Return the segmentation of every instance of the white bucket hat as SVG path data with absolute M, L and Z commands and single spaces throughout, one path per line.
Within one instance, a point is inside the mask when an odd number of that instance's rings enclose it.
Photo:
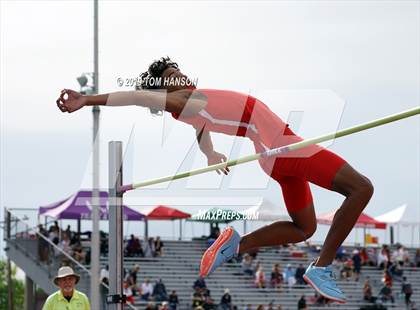
M 74 276 L 76 279 L 76 284 L 79 282 L 80 278 L 80 276 L 74 272 L 72 268 L 68 266 L 64 266 L 59 269 L 58 272 L 57 276 L 53 279 L 54 284 L 58 286 L 58 279 L 63 278 L 69 276 Z

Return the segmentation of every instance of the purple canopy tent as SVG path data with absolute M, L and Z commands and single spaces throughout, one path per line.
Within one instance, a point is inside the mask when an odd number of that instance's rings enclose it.
M 92 191 L 88 190 L 82 190 L 65 199 L 55 203 L 45 206 L 39 208 L 39 215 L 51 217 L 57 219 L 74 219 L 78 220 L 87 219 L 87 220 L 91 219 L 92 203 L 91 205 Z M 100 205 L 99 207 L 101 220 L 108 220 L 108 192 L 104 191 L 100 191 Z M 123 206 L 123 210 L 124 220 L 133 221 L 143 220 L 145 216 L 141 213 L 133 210 L 126 206 Z

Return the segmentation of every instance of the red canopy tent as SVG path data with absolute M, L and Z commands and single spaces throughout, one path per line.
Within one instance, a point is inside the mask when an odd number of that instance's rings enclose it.
M 364 232 L 364 245 L 366 242 L 366 229 L 386 229 L 386 223 L 378 221 L 364 213 L 362 213 L 359 217 L 354 227 L 357 228 L 363 228 Z M 320 224 L 332 225 L 330 224 L 332 223 L 335 213 L 337 210 L 327 213 L 323 214 L 317 217 L 317 222 Z
M 191 217 L 191 214 L 183 212 L 177 209 L 162 205 L 147 207 L 131 207 L 145 215 L 145 236 L 148 237 L 148 220 L 180 220 L 180 240 L 182 237 L 182 219 L 186 219 Z

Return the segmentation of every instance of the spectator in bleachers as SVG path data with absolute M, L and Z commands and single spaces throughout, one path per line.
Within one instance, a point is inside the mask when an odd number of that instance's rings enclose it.
M 42 237 L 48 238 L 48 233 L 45 229 L 42 224 L 39 224 L 38 227 L 38 231 L 40 235 L 38 235 L 38 256 L 40 261 L 42 262 L 46 262 L 48 261 L 49 243 Z
M 242 260 L 241 265 L 241 269 L 243 273 L 251 276 L 254 275 L 254 271 L 252 265 L 253 264 L 252 257 L 247 253 L 245 253 Z
M 146 301 L 149 300 L 153 292 L 153 285 L 147 277 L 145 280 L 146 281 L 142 283 L 141 288 L 141 299 L 146 300 Z
M 277 310 L 283 310 L 282 306 L 280 304 L 277 308 Z
M 160 307 L 159 310 L 170 310 L 168 304 L 169 303 L 165 301 L 163 302 L 162 303 Z
M 232 308 L 232 298 L 230 294 L 230 290 L 227 288 L 226 288 L 223 295 L 222 294 L 221 300 L 219 305 L 221 308 L 221 310 L 231 310 Z
M 252 307 L 252 306 L 253 305 L 249 304 L 245 306 L 243 310 L 253 310 Z
M 130 238 L 127 243 L 127 245 L 125 249 L 125 255 L 130 257 L 137 256 L 144 257 L 144 255 L 140 240 L 132 234 L 131 234 Z
M 305 295 L 302 295 L 298 302 L 297 306 L 298 310 L 305 310 L 307 309 L 306 298 L 305 300 Z
M 337 249 L 336 254 L 336 260 L 341 261 L 344 259 L 345 259 L 346 253 L 346 251 L 344 247 L 341 246 Z
M 281 288 L 281 284 L 283 283 L 283 275 L 280 269 L 280 265 L 277 263 L 275 264 L 274 264 L 272 269 L 270 283 L 271 281 L 271 286 L 275 288 Z
M 175 290 L 173 290 L 169 296 L 168 300 L 169 302 L 169 309 L 172 310 L 176 310 L 179 304 L 179 300 Z
M 360 274 L 362 265 L 362 259 L 358 250 L 355 249 L 353 252 L 352 260 L 353 264 L 353 272 L 355 279 L 355 281 L 358 281 L 359 279 Z
M 195 291 L 196 292 L 200 293 L 200 294 L 205 292 L 206 290 L 207 292 L 207 286 L 203 276 L 199 276 L 195 282 L 194 281 L 193 288 Z
M 299 264 L 299 265 L 295 272 L 295 276 L 296 284 L 301 285 L 306 285 L 306 283 L 303 278 L 303 274 L 304 275 L 306 271 L 303 265 L 304 264 Z
M 394 303 L 394 299 L 392 291 L 392 287 L 391 287 L 390 283 L 386 283 L 382 288 L 379 293 L 379 296 L 382 301 L 385 302 L 392 301 L 390 302 Z
M 273 301 L 272 301 L 268 304 L 267 309 L 268 310 L 274 310 L 274 308 Z
M 63 233 L 63 237 L 59 244 L 59 247 L 61 250 L 69 255 L 72 255 L 72 249 L 70 245 L 70 239 L 67 233 Z
M 325 306 L 328 302 L 328 300 L 324 297 L 316 292 L 315 292 L 313 297 L 313 301 L 316 306 Z
M 352 277 L 353 263 L 352 259 L 351 258 L 347 258 L 342 264 L 340 272 L 340 276 L 343 280 L 343 278 L 347 280 Z
M 155 256 L 163 256 L 163 253 L 164 245 L 159 236 L 157 236 L 157 237 L 154 244 L 155 246 Z
M 409 258 L 408 251 L 400 244 L 398 244 L 396 249 L 393 251 L 392 256 L 392 262 L 393 262 L 402 266 L 403 266 L 405 261 L 410 259 Z
M 415 256 L 414 263 L 416 267 L 420 267 L 420 249 L 417 249 L 416 252 Z
M 287 264 L 287 265 L 283 272 L 285 281 L 288 284 L 289 288 L 289 289 L 296 283 L 295 276 L 295 272 L 291 266 L 291 264 Z
M 150 238 L 145 237 L 144 246 L 143 250 L 145 258 L 146 257 L 155 257 L 155 251 L 154 240 L 151 236 Z
M 388 268 L 390 273 L 393 280 L 401 282 L 403 278 L 403 270 L 401 264 L 399 263 L 394 264 L 390 263 Z
M 413 292 L 413 290 L 411 284 L 408 282 L 406 277 L 403 277 L 402 287 L 401 289 L 401 293 L 404 294 L 405 298 L 405 303 L 408 308 L 411 304 L 411 296 Z
M 127 303 L 132 304 L 132 306 L 135 302 L 133 294 L 133 292 L 132 288 L 127 281 L 124 281 L 123 284 L 123 294 L 126 295 Z
M 153 291 L 152 296 L 155 301 L 166 301 L 168 298 L 166 288 L 163 282 L 162 283 L 162 279 L 160 279 L 155 283 Z
M 264 306 L 263 305 L 259 305 L 256 310 L 265 310 Z
M 368 302 L 372 302 L 371 303 L 375 302 L 376 298 L 373 297 L 372 288 L 370 283 L 370 279 L 371 278 L 367 277 L 364 283 L 363 292 L 363 299 Z
M 388 247 L 385 245 L 383 245 L 381 251 L 378 252 L 377 261 L 377 266 L 380 268 L 378 269 L 383 269 L 387 264 L 390 260 L 390 255 Z
M 156 307 L 154 302 L 149 302 L 146 307 L 145 310 L 158 310 L 157 307 Z
M 84 264 L 86 263 L 86 253 L 83 248 L 82 246 L 77 246 L 73 247 L 73 251 L 72 249 L 74 259 L 78 261 L 79 263 Z
M 69 239 L 72 239 L 74 234 L 74 233 L 75 232 L 71 231 L 71 227 L 69 224 L 64 232 L 68 235 Z
M 192 309 L 197 309 L 197 307 L 201 307 L 201 309 L 203 309 L 202 306 L 203 306 L 205 301 L 205 297 L 200 293 L 197 291 L 196 290 L 193 294 L 192 303 Z
M 136 264 L 130 271 L 126 277 L 126 279 L 130 286 L 133 290 L 133 294 L 136 295 L 138 290 L 137 278 L 137 274 L 140 270 L 140 266 Z
M 265 288 L 266 286 L 266 280 L 264 271 L 262 266 L 261 264 L 255 274 L 255 286 L 258 288 Z

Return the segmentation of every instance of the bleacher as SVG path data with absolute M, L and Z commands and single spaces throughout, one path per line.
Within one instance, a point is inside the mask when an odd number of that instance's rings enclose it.
M 225 288 L 229 288 L 233 302 L 239 309 L 243 309 L 247 304 L 251 304 L 255 309 L 259 304 L 268 305 L 272 300 L 276 307 L 281 304 L 282 309 L 297 309 L 297 301 L 304 294 L 310 309 L 359 309 L 367 304 L 363 299 L 363 287 L 364 279 L 369 275 L 374 295 L 377 295 L 382 285 L 381 279 L 384 272 L 375 267 L 364 266 L 359 281 L 339 279 L 337 269 L 336 272 L 339 285 L 348 296 L 348 304 L 340 305 L 336 303 L 320 307 L 314 305 L 314 290 L 307 285 L 289 288 L 285 283 L 280 290 L 270 287 L 263 289 L 255 289 L 253 277 L 241 274 L 240 263 L 230 263 L 224 265 L 209 277 L 205 279 L 208 288 L 215 303 L 219 302 Z M 180 309 L 191 309 L 191 303 L 193 291 L 192 286 L 198 275 L 200 258 L 207 246 L 205 240 L 195 240 L 193 241 L 165 241 L 164 256 L 153 258 L 125 258 L 124 268 L 131 269 L 136 264 L 140 265 L 140 270 L 137 281 L 139 285 L 148 277 L 153 283 L 162 278 L 169 295 L 172 290 L 176 290 L 180 301 Z M 257 258 L 263 265 L 267 280 L 269 280 L 271 269 L 274 263 L 279 263 L 282 269 L 289 263 L 295 269 L 301 262 L 305 267 L 314 259 L 316 254 L 307 253 L 306 257 L 292 257 L 287 249 L 275 248 L 268 248 L 260 251 Z M 411 299 L 420 305 L 420 269 L 404 267 L 404 275 L 412 285 L 414 292 Z M 401 290 L 401 283 L 394 281 L 393 292 L 395 299 L 395 304 L 385 303 L 386 308 L 405 309 L 404 300 L 399 294 Z M 144 309 L 148 303 L 137 296 L 135 306 L 140 309 Z M 106 257 L 101 257 L 101 265 L 105 266 L 108 262 Z M 413 248 L 410 252 L 410 256 L 415 257 Z M 352 248 L 347 249 L 351 254 Z

